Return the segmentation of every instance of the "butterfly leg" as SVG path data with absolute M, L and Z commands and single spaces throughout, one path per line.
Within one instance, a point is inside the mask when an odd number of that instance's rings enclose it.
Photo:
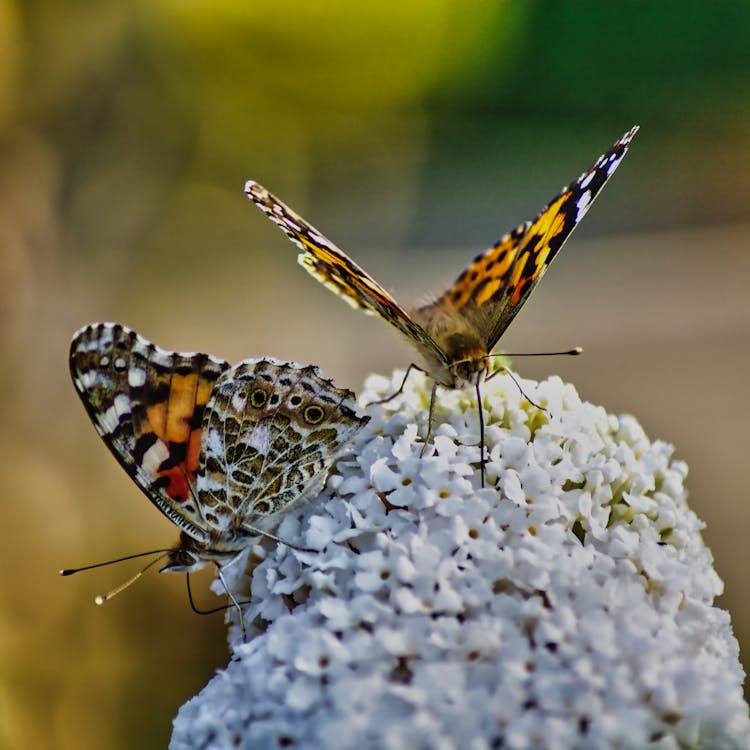
M 432 388 L 428 416 L 428 428 L 424 443 L 420 453 L 420 458 L 423 456 L 425 451 L 431 440 L 433 427 L 434 408 L 436 401 L 436 393 L 438 384 L 434 383 Z
M 517 379 L 507 367 L 501 367 L 500 368 L 490 373 L 486 378 L 487 381 L 499 374 L 507 374 L 514 383 L 523 397 L 533 406 L 546 413 L 547 409 L 534 401 L 523 389 Z
M 481 487 L 485 488 L 485 466 L 486 462 L 485 457 L 485 430 L 480 385 L 481 379 L 478 373 L 475 386 L 477 401 L 480 431 L 480 461 Z
M 400 386 L 395 392 L 386 398 L 370 402 L 367 406 L 375 404 L 383 404 L 392 400 L 402 393 L 409 375 L 412 370 L 415 370 L 424 373 L 428 372 L 423 368 L 413 363 L 408 366 L 408 367 Z
M 191 608 L 194 613 L 201 615 L 208 615 L 223 611 L 224 611 L 230 607 L 235 606 L 233 604 L 223 605 L 207 610 L 199 609 L 195 603 L 192 593 L 192 588 L 190 582 L 190 574 L 186 572 L 186 581 L 188 597 Z M 251 600 L 239 602 L 239 606 L 250 604 Z
M 243 643 L 247 641 L 247 632 L 245 626 L 242 610 L 240 605 L 229 588 L 224 578 L 221 566 L 216 562 L 217 575 L 223 585 L 231 604 L 236 610 L 238 614 L 242 633 L 242 637 Z
M 298 552 L 316 553 L 320 551 L 309 548 L 300 547 L 285 540 L 268 531 L 262 530 L 246 522 L 242 525 L 242 529 L 252 535 L 261 536 L 270 539 L 275 542 L 290 548 Z

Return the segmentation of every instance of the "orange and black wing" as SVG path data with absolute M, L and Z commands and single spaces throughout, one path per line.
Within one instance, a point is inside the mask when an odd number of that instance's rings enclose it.
M 636 125 L 622 137 L 585 172 L 550 202 L 533 221 L 525 223 L 506 235 L 493 247 L 476 257 L 442 296 L 425 308 L 448 306 L 460 313 L 474 328 L 482 333 L 489 353 L 525 302 L 560 249 L 582 219 L 601 190 L 619 166 L 637 129 Z
M 207 542 L 206 524 L 196 500 L 195 480 L 201 457 L 201 433 L 204 410 L 218 377 L 230 367 L 228 363 L 206 354 L 169 352 L 156 346 L 132 330 L 115 323 L 96 323 L 83 328 L 74 335 L 70 351 L 70 369 L 73 382 L 95 428 L 119 463 L 155 505 L 172 521 L 197 541 Z
M 271 221 L 281 228 L 285 233 L 301 250 L 297 260 L 311 275 L 353 307 L 370 314 L 377 314 L 393 325 L 419 349 L 431 353 L 437 360 L 445 362 L 446 356 L 429 335 L 395 300 L 387 291 L 325 236 L 259 184 L 251 180 L 245 184 L 245 193 Z

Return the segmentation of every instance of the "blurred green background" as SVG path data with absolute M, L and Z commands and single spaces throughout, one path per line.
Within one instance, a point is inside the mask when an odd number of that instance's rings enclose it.
M 231 360 L 266 354 L 318 364 L 341 384 L 358 389 L 365 374 L 408 364 L 413 354 L 386 324 L 351 311 L 296 266 L 294 247 L 242 196 L 244 180 L 257 178 L 329 235 L 406 303 L 424 299 L 452 280 L 473 255 L 538 210 L 634 123 L 642 127 L 624 163 L 502 343 L 512 350 L 585 347 L 583 359 L 521 361 L 521 374 L 540 378 L 556 371 L 610 411 L 635 413 L 651 436 L 667 439 L 690 464 L 691 504 L 703 519 L 726 591 L 720 603 L 729 610 L 746 659 L 750 658 L 750 604 L 747 592 L 750 528 L 747 475 L 750 228 L 750 5 L 746 2 L 465 2 L 441 0 L 363 4 L 332 0 L 267 3 L 208 0 L 0 0 L 0 453 L 3 469 L 0 647 L 0 748 L 164 748 L 176 709 L 228 660 L 222 616 L 198 617 L 188 609 L 182 576 L 151 576 L 101 609 L 91 599 L 127 577 L 127 565 L 60 580 L 58 569 L 170 544 L 178 535 L 132 484 L 99 442 L 69 382 L 66 353 L 72 331 L 89 321 L 113 319 L 128 324 L 166 348 L 209 351 Z M 195 582 L 202 604 L 218 602 L 205 588 L 210 576 Z

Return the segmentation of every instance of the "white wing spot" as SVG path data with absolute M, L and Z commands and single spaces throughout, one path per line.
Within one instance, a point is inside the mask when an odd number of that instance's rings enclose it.
M 327 238 L 315 231 L 310 231 L 310 235 L 313 240 L 318 244 L 322 246 L 326 247 L 330 249 L 334 249 L 334 245 Z
M 134 388 L 140 388 L 146 383 L 146 372 L 143 368 L 137 367 L 132 367 L 128 373 L 128 384 Z
M 117 429 L 121 415 L 127 413 L 131 410 L 131 403 L 127 396 L 120 394 L 115 399 L 112 405 L 105 411 L 101 413 L 98 418 L 99 423 L 106 433 L 112 433 Z
M 247 400 L 246 394 L 239 392 L 235 392 L 231 399 L 231 406 L 234 412 L 238 414 L 242 414 L 246 408 Z
M 156 441 L 144 454 L 140 469 L 149 476 L 153 476 L 157 473 L 160 466 L 169 456 L 168 450 L 165 444 L 160 441 Z
M 217 480 L 209 476 L 203 476 L 198 478 L 196 483 L 201 493 L 206 492 L 211 496 L 215 496 L 225 488 L 225 483 Z
M 268 425 L 264 424 L 259 424 L 247 435 L 246 440 L 247 444 L 256 450 L 262 455 L 266 455 L 268 453 L 270 438 Z
M 98 419 L 99 423 L 107 434 L 115 431 L 119 423 L 120 414 L 123 413 L 122 406 L 123 408 L 122 400 L 118 406 L 118 399 L 123 399 L 127 402 L 124 411 L 129 408 L 129 402 L 125 396 L 118 396 L 115 400 L 114 404 L 105 411 L 100 413 Z
M 619 166 L 624 156 L 624 152 L 620 157 L 611 161 L 607 169 L 607 176 L 609 177 Z
M 222 437 L 218 430 L 214 429 L 210 429 L 207 434 L 206 439 L 206 455 L 210 454 L 219 456 L 223 454 L 224 450 L 224 445 Z
M 587 188 L 590 183 L 593 179 L 596 173 L 595 170 L 591 170 L 586 176 L 579 184 L 579 187 L 583 189 Z
M 90 370 L 79 375 L 79 381 L 83 388 L 88 390 L 93 387 L 96 381 L 97 377 L 97 372 L 94 370 Z
M 161 366 L 166 368 L 171 366 L 173 362 L 174 353 L 171 352 L 160 347 L 154 347 L 152 351 L 146 355 L 151 361 Z M 194 355 L 191 353 L 186 353 L 181 355 L 189 358 Z
M 117 410 L 118 414 L 123 414 L 127 413 L 131 411 L 131 400 L 127 395 L 123 394 L 119 394 L 115 397 L 114 404 L 114 408 Z
M 591 204 L 592 197 L 590 191 L 586 190 L 579 198 L 577 202 L 577 217 L 576 221 L 579 222 L 587 212 Z

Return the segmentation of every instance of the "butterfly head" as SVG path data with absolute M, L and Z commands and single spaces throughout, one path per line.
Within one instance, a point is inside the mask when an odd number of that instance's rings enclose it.
M 427 372 L 436 383 L 446 388 L 462 388 L 469 384 L 475 384 L 479 380 L 484 379 L 491 370 L 492 366 L 490 357 L 483 348 L 464 348 L 458 350 L 447 362 L 428 356 L 423 352 Z
M 166 556 L 168 563 L 161 568 L 159 572 L 195 572 L 209 562 L 220 562 L 237 555 L 237 551 L 225 552 L 210 548 L 183 532 L 177 545 L 168 551 Z
M 483 379 L 491 371 L 491 363 L 487 352 L 482 348 L 468 348 L 460 351 L 459 355 L 444 367 L 451 380 L 450 387 L 459 388 L 469 384 L 474 384 Z
M 426 360 L 430 374 L 439 384 L 451 388 L 460 388 L 481 378 L 492 368 L 487 350 L 476 331 L 468 327 L 451 325 L 439 326 L 431 322 L 430 333 L 434 337 L 443 353 L 443 362 L 429 356 L 427 351 L 422 352 Z

